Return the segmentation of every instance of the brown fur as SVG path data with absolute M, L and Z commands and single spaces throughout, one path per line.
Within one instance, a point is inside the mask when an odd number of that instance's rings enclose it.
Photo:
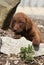
M 15 16 L 13 16 L 10 26 L 10 28 L 17 34 L 15 35 L 19 35 L 19 38 L 22 36 L 26 37 L 28 40 L 32 41 L 34 45 L 39 45 L 42 40 L 41 39 L 41 34 L 39 30 L 35 24 L 31 19 L 32 18 L 30 18 L 26 15 L 25 14 L 20 12 L 21 13 L 16 13 Z

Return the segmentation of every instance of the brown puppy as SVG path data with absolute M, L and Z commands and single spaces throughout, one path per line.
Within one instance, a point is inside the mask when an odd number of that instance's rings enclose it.
M 19 12 L 21 13 L 16 13 L 15 16 L 13 16 L 10 26 L 10 28 L 17 34 L 15 35 L 19 35 L 19 38 L 22 36 L 26 37 L 28 40 L 32 41 L 34 45 L 39 45 L 41 41 L 41 34 L 39 30 L 35 24 L 28 16 L 23 13 Z

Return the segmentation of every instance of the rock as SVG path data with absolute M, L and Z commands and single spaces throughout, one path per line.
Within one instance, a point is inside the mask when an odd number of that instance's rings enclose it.
M 10 1 L 6 0 L 0 0 L 0 13 L 1 11 L 0 16 L 0 25 L 2 28 L 2 25 L 9 11 L 21 0 L 8 0 Z
M 0 37 L 2 38 L 2 43 L 3 43 L 1 48 L 1 52 L 5 53 L 6 54 L 10 54 L 10 53 L 14 54 L 15 52 L 16 56 L 20 51 L 20 48 L 23 47 L 28 47 L 28 44 L 32 45 L 32 42 L 25 39 L 27 38 L 23 37 L 19 38 L 21 39 L 14 39 L 10 37 L 6 37 L 8 36 L 4 37 Z

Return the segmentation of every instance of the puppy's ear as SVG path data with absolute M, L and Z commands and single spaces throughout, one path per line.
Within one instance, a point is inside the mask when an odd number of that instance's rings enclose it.
M 27 18 L 26 21 L 26 30 L 28 30 L 32 28 L 32 20 L 29 18 Z

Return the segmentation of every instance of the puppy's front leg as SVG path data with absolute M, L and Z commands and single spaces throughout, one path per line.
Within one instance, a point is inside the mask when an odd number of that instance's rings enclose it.
M 39 38 L 35 36 L 32 41 L 33 43 L 33 45 L 38 46 L 40 43 L 40 39 Z

